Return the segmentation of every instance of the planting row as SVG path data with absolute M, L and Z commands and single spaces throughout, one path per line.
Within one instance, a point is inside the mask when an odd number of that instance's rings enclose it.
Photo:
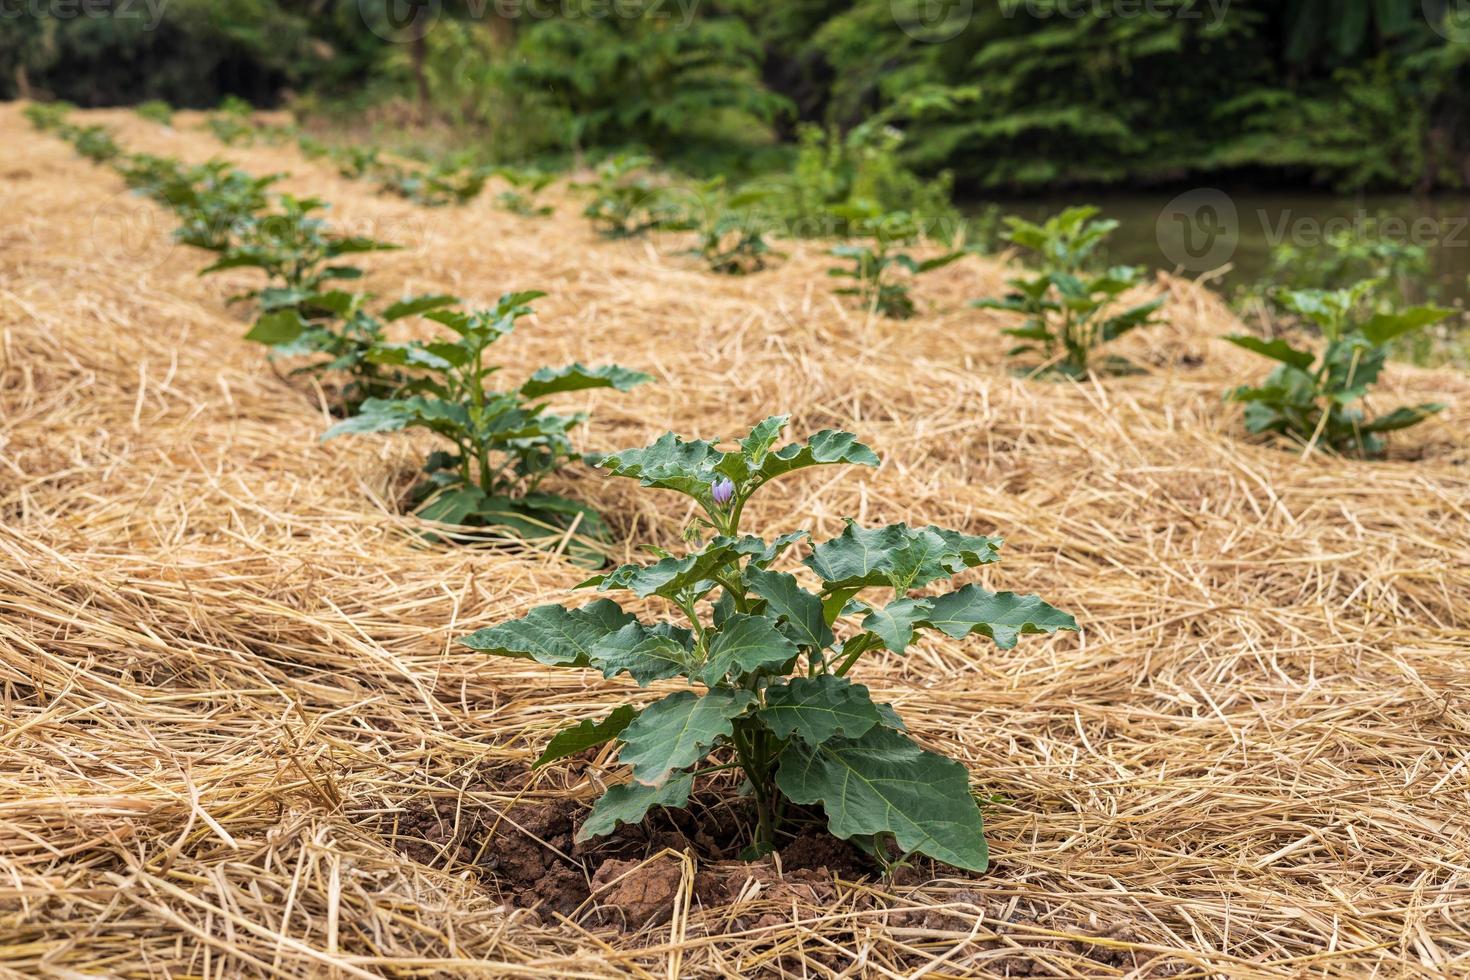
M 665 435 L 650 446 L 584 457 L 593 468 L 689 497 L 698 508 L 690 553 L 609 569 L 597 544 L 606 527 L 586 505 L 541 492 L 541 481 L 577 456 L 568 434 L 581 417 L 551 413 L 548 398 L 590 388 L 631 389 L 649 377 L 619 366 L 543 368 L 518 387 L 496 388 L 489 350 L 525 316 L 539 293 L 510 293 L 488 310 L 465 310 L 451 295 L 410 296 L 380 307 L 370 295 L 330 287 L 362 274 L 343 257 L 395 247 L 386 242 L 336 234 L 322 218 L 323 201 L 272 192 L 276 176 L 253 177 L 220 162 L 189 168 L 171 159 L 123 152 L 106 132 L 33 113 L 38 124 L 54 129 L 89 158 L 112 165 L 132 187 L 176 212 L 179 239 L 216 255 L 205 271 L 258 268 L 266 282 L 235 299 L 257 305 L 250 337 L 302 362 L 298 369 L 336 377 L 338 421 L 325 436 L 425 428 L 448 447 L 429 457 L 414 499 L 441 541 L 476 537 L 485 528 L 550 542 L 599 569 L 582 587 L 663 599 L 678 619 L 648 621 L 605 596 L 578 608 L 550 604 L 462 639 L 485 654 L 629 677 L 641 687 L 682 678 L 680 689 L 572 726 L 551 739 L 538 766 L 614 742 L 631 779 L 606 791 L 578 832 L 588 838 L 643 819 L 651 808 L 685 806 L 697 783 L 746 791 L 753 813 L 747 856 L 760 856 L 815 819 L 886 866 L 916 854 L 978 872 L 988 865 L 982 815 L 965 768 L 914 743 L 898 713 L 852 678 L 865 656 L 883 651 L 902 656 L 924 630 L 959 640 L 980 635 L 1007 649 L 1025 635 L 1077 630 L 1074 618 L 1037 597 L 968 586 L 933 595 L 932 585 L 999 559 L 1000 539 L 935 527 L 864 527 L 852 521 L 835 539 L 809 543 L 806 532 L 779 528 L 755 535 L 742 523 L 747 504 L 766 485 L 796 471 L 822 465 L 877 466 L 879 457 L 850 433 L 826 429 L 803 441 L 783 443 L 787 419 L 770 417 L 732 445 Z M 1347 411 L 1381 369 L 1383 343 L 1436 317 L 1435 309 L 1354 320 L 1359 294 L 1302 294 L 1301 313 L 1318 321 L 1331 341 L 1321 358 L 1256 338 L 1232 338 L 1282 363 L 1265 388 L 1239 391 L 1254 425 L 1316 425 L 1313 439 L 1375 449 L 1369 438 L 1424 417 L 1431 405 L 1364 422 Z M 1015 280 L 1016 295 L 991 305 L 1029 318 L 1015 333 L 1053 358 L 1060 373 L 1085 374 L 1093 348 L 1152 320 L 1158 301 L 1113 313 L 1112 305 L 1136 280 L 1122 273 L 1079 274 L 1088 256 L 1112 227 L 1079 208 L 1040 226 L 1012 221 L 1010 236 L 1042 257 L 1034 277 Z M 385 338 L 388 323 L 419 316 L 446 331 L 442 340 L 393 343 Z M 1304 377 L 1328 407 L 1316 416 L 1291 416 L 1283 406 Z M 853 259 L 906 266 L 877 235 L 873 255 Z M 801 545 L 803 578 L 774 566 Z

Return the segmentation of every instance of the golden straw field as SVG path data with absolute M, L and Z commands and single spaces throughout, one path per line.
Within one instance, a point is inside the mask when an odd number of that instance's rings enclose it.
M 0 816 L 0 974 L 18 977 L 1360 977 L 1463 977 L 1470 973 L 1470 379 L 1394 364 L 1384 398 L 1450 403 L 1442 416 L 1393 437 L 1386 462 L 1343 460 L 1249 440 L 1223 391 L 1262 373 L 1261 359 L 1220 341 L 1234 315 L 1204 286 L 1161 276 L 1168 325 L 1128 336 L 1122 347 L 1143 373 L 1080 383 L 1027 380 L 1008 372 L 1002 317 L 966 305 L 1002 289 L 1004 265 L 972 256 L 922 280 L 916 320 L 873 320 L 831 294 L 822 242 L 781 242 L 788 258 L 756 277 L 715 277 L 681 255 L 678 234 L 625 243 L 598 240 L 561 184 L 553 219 L 523 220 L 480 200 L 433 210 L 381 195 L 286 146 L 223 147 L 186 116 L 173 130 L 116 110 L 78 114 L 111 125 L 125 147 L 200 162 L 216 155 L 331 202 L 333 224 L 406 246 L 362 260 L 375 293 L 447 292 L 486 304 L 510 289 L 545 289 L 534 319 L 503 344 L 512 365 L 618 362 L 656 377 L 634 392 L 569 396 L 594 416 L 576 435 L 586 451 L 642 446 L 666 430 L 707 438 L 737 436 L 766 415 L 791 414 L 793 434 L 849 428 L 883 456 L 882 468 L 815 471 L 780 483 L 752 505 L 753 526 L 836 535 L 843 521 L 930 523 L 1007 538 L 1003 564 L 968 579 L 1044 595 L 1082 623 L 1082 633 L 1030 638 L 1014 650 L 938 637 L 864 665 L 863 681 L 901 710 L 918 740 L 965 763 L 987 803 L 990 873 L 955 878 L 925 862 L 887 882 L 813 859 L 752 865 L 706 857 L 721 847 L 688 818 L 620 836 L 615 854 L 570 845 L 570 825 L 620 772 L 597 758 L 530 770 L 551 732 L 647 692 L 588 673 L 484 657 L 454 639 L 567 596 L 586 570 L 541 551 L 428 546 L 397 505 L 423 454 L 414 436 L 318 441 L 331 422 L 319 392 L 281 377 L 226 299 L 254 281 L 249 270 L 200 279 L 201 253 L 170 242 L 171 218 L 5 105 L 0 112 Z M 574 466 L 557 484 L 607 514 L 619 541 L 679 546 L 682 499 Z M 716 836 L 733 788 L 699 797 Z

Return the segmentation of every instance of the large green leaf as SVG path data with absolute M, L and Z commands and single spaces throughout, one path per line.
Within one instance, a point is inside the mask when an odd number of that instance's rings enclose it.
M 888 649 L 902 653 L 911 640 L 914 629 L 922 627 L 934 628 L 958 639 L 977 633 L 990 637 L 1003 649 L 1013 648 L 1022 634 L 1051 634 L 1061 630 L 1077 631 L 1078 627 L 1073 617 L 1044 602 L 1037 595 L 1019 595 L 1011 592 L 995 593 L 971 585 L 942 596 L 923 599 L 901 598 L 870 614 L 864 621 L 863 626 L 879 635 Z
M 886 727 L 874 727 L 858 739 L 837 738 L 815 746 L 796 738 L 780 754 L 776 785 L 793 803 L 823 805 L 831 832 L 842 839 L 891 833 L 904 853 L 920 853 L 963 869 L 982 873 L 989 865 L 980 812 L 969 790 L 967 771 L 959 763 L 926 751 L 901 734 Z
M 1447 406 L 1437 403 L 1429 403 L 1411 407 L 1402 407 L 1386 415 L 1380 416 L 1360 427 L 1365 433 L 1382 433 L 1404 429 L 1420 423 L 1431 416 L 1444 410 Z
M 777 630 L 774 621 L 761 616 L 737 614 L 725 620 L 709 642 L 709 652 L 705 664 L 694 672 L 694 677 L 709 687 L 713 687 L 733 669 L 748 672 L 785 663 L 798 655 L 798 648 Z
M 653 681 L 683 675 L 688 669 L 692 651 L 688 632 L 662 623 L 650 628 L 635 621 L 599 640 L 590 651 L 590 663 L 603 671 L 605 677 L 610 678 L 625 670 L 641 686 L 646 686 Z
M 1051 634 L 1061 630 L 1078 631 L 1078 626 L 1074 618 L 1043 601 L 1036 595 L 1020 595 L 1009 592 L 996 593 L 971 585 L 928 601 L 930 611 L 924 623 L 959 639 L 977 631 L 994 639 L 1001 648 L 1012 648 L 1021 634 Z
M 540 757 L 533 763 L 533 768 L 538 768 L 558 760 L 574 755 L 587 749 L 605 744 L 618 736 L 637 717 L 638 711 L 628 704 L 619 707 L 601 721 L 585 720 L 570 728 L 564 730 L 553 737 Z
M 1422 306 L 1399 312 L 1387 313 L 1376 313 L 1361 329 L 1362 335 L 1373 344 L 1382 345 L 1400 336 L 1440 322 L 1455 314 L 1456 310 L 1440 307 Z
M 785 683 L 770 687 L 766 693 L 766 705 L 757 714 L 779 739 L 788 739 L 794 734 L 811 744 L 819 744 L 839 735 L 848 738 L 858 738 L 886 719 L 871 699 L 867 688 L 831 674 L 822 674 L 812 678 L 796 677 Z
M 765 456 L 753 472 L 763 483 L 796 470 L 817 465 L 852 464 L 877 467 L 881 462 L 872 449 L 857 441 L 856 436 L 848 432 L 829 429 L 817 432 L 805 444 L 793 443 Z
M 536 399 L 556 394 L 581 390 L 612 387 L 622 392 L 652 380 L 651 375 L 610 364 L 592 369 L 576 363 L 559 369 L 542 368 L 521 386 L 521 394 L 530 399 Z
M 841 536 L 813 546 L 812 554 L 802 561 L 819 575 L 830 589 L 856 589 L 873 586 L 890 586 L 901 594 L 942 578 L 947 578 L 966 568 L 997 561 L 1001 539 L 967 535 L 931 526 L 917 529 L 900 524 L 867 530 L 850 520 Z
M 420 396 L 398 399 L 386 399 L 372 398 L 365 401 L 357 414 L 334 425 L 322 437 L 323 441 L 344 435 L 399 431 L 411 425 L 421 426 L 437 432 L 459 432 L 469 426 L 469 415 L 465 406 L 457 403 Z
M 534 608 L 525 617 L 480 630 L 459 640 L 462 645 L 492 655 L 533 660 L 549 666 L 590 666 L 592 648 L 602 639 L 635 622 L 636 618 L 609 599 L 600 599 L 578 609 L 568 609 L 559 605 L 545 605 Z
M 296 309 L 282 309 L 260 316 L 250 331 L 245 335 L 245 339 L 270 346 L 278 346 L 292 343 L 300 338 L 309 326 Z
M 701 695 L 688 691 L 677 692 L 646 708 L 622 734 L 623 747 L 620 753 L 620 761 L 631 766 L 635 781 L 650 786 L 662 785 L 673 772 L 692 765 L 704 757 L 720 737 L 730 737 L 733 732 L 733 719 L 744 713 L 754 701 L 754 695 L 747 691 L 724 688 L 713 690 Z
M 693 774 L 683 773 L 669 779 L 660 786 L 652 787 L 634 782 L 611 787 L 594 806 L 591 813 L 576 834 L 576 840 L 582 842 L 594 837 L 610 834 L 622 823 L 638 824 L 655 805 L 676 808 L 686 806 L 692 788 Z
M 787 628 L 785 633 L 799 644 L 818 650 L 824 650 L 834 642 L 834 635 L 824 619 L 822 601 L 818 596 L 800 587 L 793 575 L 771 571 L 750 566 L 745 569 L 745 581 L 755 593 L 765 600 L 769 609 L 784 619 Z
M 391 322 L 396 320 L 452 305 L 460 302 L 459 298 L 445 294 L 436 294 L 407 297 L 388 306 L 382 313 L 383 319 Z
M 1313 352 L 1296 349 L 1282 339 L 1268 341 L 1249 335 L 1232 335 L 1222 338 L 1234 345 L 1291 366 L 1300 371 L 1304 371 L 1311 367 L 1317 357 Z
M 608 470 L 612 475 L 638 479 L 643 486 L 675 490 L 698 498 L 704 498 L 715 477 L 715 467 L 724 456 L 712 443 L 701 440 L 686 441 L 672 433 L 667 433 L 650 446 L 602 456 L 590 455 L 586 459 L 590 465 Z
M 603 592 L 616 589 L 634 591 L 641 599 L 656 594 L 670 599 L 682 591 L 695 587 L 704 592 L 712 586 L 709 576 L 741 555 L 765 556 L 771 548 L 761 539 L 750 536 L 735 538 L 721 536 L 713 539 L 698 551 L 683 557 L 668 557 L 650 565 L 628 564 L 580 583 L 578 588 L 594 587 Z

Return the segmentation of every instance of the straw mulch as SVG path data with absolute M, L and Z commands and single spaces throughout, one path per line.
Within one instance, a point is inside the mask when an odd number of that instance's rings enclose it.
M 566 197 L 551 221 L 515 219 L 484 198 L 462 209 L 425 210 L 347 180 L 287 147 L 223 148 L 186 119 L 177 133 L 122 113 L 99 113 L 127 147 L 199 161 L 217 153 L 333 201 L 336 221 L 408 246 L 364 261 L 376 292 L 446 291 L 484 302 L 511 288 L 545 288 L 536 320 L 504 344 L 510 375 L 576 359 L 625 363 L 658 378 L 633 394 L 571 398 L 595 416 L 580 438 L 589 450 L 640 445 L 665 430 L 728 437 L 768 414 L 791 413 L 797 435 L 835 424 L 856 431 L 886 458 L 881 470 L 819 471 L 768 489 L 750 515 L 752 527 L 836 534 L 842 520 L 930 522 L 1007 537 L 1006 558 L 980 581 L 1045 596 L 1086 624 L 1081 637 L 1029 638 L 1015 650 L 930 639 L 909 656 L 864 664 L 859 678 L 896 703 L 924 743 L 964 760 L 986 794 L 994 870 L 980 879 L 784 880 L 771 868 L 704 867 L 692 853 L 648 848 L 675 883 L 672 911 L 641 930 L 610 919 L 599 896 L 576 910 L 526 909 L 457 839 L 460 824 L 509 830 L 537 803 L 569 794 L 585 806 L 620 775 L 593 764 L 526 773 L 550 731 L 618 704 L 628 688 L 579 673 L 489 661 L 453 644 L 455 637 L 564 597 L 583 572 L 547 554 L 423 547 L 393 506 L 427 444 L 404 437 L 317 442 L 328 421 L 318 401 L 280 381 L 224 301 L 251 273 L 197 279 L 202 253 L 166 244 L 171 219 L 1 106 L 0 208 L 0 969 L 17 976 L 504 976 L 508 977 L 1465 976 L 1470 954 L 1470 380 L 1395 365 L 1381 401 L 1450 401 L 1443 417 L 1394 438 L 1388 462 L 1341 461 L 1247 441 L 1221 391 L 1265 366 L 1213 337 L 1236 326 L 1214 295 L 1166 278 L 1171 322 L 1126 346 L 1144 374 L 1078 385 L 1023 381 L 1007 373 L 1000 319 L 964 306 L 1001 288 L 1004 267 L 974 258 L 934 274 L 917 292 L 928 313 L 909 323 L 870 321 L 831 296 L 820 247 L 797 244 L 780 268 L 750 279 L 711 277 L 677 254 L 680 241 L 601 243 Z M 686 511 L 678 498 L 578 471 L 560 485 L 610 514 L 623 541 L 674 544 Z M 726 876 L 719 901 L 696 885 L 703 872 Z M 450 824 L 424 835 L 424 813 Z

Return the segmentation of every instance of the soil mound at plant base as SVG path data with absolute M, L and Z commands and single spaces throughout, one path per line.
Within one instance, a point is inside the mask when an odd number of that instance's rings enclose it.
M 629 394 L 570 396 L 597 421 L 576 436 L 587 452 L 643 446 L 667 429 L 706 438 L 737 434 L 771 414 L 791 414 L 793 432 L 851 428 L 885 460 L 880 470 L 790 477 L 752 502 L 751 526 L 841 534 L 843 516 L 1005 534 L 1003 586 L 1073 611 L 1086 632 L 1002 651 L 939 637 L 864 664 L 863 683 L 895 706 L 920 742 L 965 764 L 984 803 L 993 868 L 978 879 L 923 866 L 883 883 L 813 839 L 754 866 L 733 860 L 741 815 L 733 785 L 590 851 L 568 839 L 592 802 L 624 775 L 596 756 L 528 771 L 553 732 L 647 693 L 597 677 L 477 655 L 452 639 L 566 597 L 586 571 L 548 554 L 429 545 L 397 507 L 432 444 L 416 437 L 319 442 L 331 419 L 318 400 L 281 382 L 226 298 L 259 284 L 249 269 L 200 279 L 201 253 L 169 242 L 170 219 L 53 137 L 31 132 L 16 106 L 0 106 L 0 138 L 32 176 L 0 185 L 0 959 L 0 973 L 267 976 L 829 977 L 834 976 L 1461 976 L 1470 960 L 1463 814 L 1470 805 L 1470 605 L 1470 380 L 1390 364 L 1383 405 L 1448 402 L 1445 414 L 1392 437 L 1387 461 L 1365 464 L 1250 442 L 1222 392 L 1265 375 L 1259 358 L 1214 339 L 1241 326 L 1206 289 L 1164 277 L 1139 293 L 1169 292 L 1168 324 L 1121 338 L 1118 352 L 1144 371 L 1095 383 L 1029 382 L 1009 373 L 1005 318 L 966 305 L 1004 292 L 1007 268 L 976 256 L 925 275 L 914 291 L 920 314 L 900 324 L 868 319 L 829 295 L 827 243 L 780 243 L 789 258 L 753 278 L 709 276 L 678 235 L 612 244 L 596 237 L 570 193 L 554 188 L 555 217 L 525 220 L 495 209 L 493 190 L 464 208 L 421 209 L 280 146 L 225 148 L 180 112 L 171 131 L 121 110 L 77 115 L 115 128 L 121 146 L 198 163 L 219 155 L 258 175 L 287 170 L 286 191 L 323 196 L 342 229 L 406 246 L 363 258 L 363 287 L 385 298 L 445 291 L 485 305 L 509 289 L 545 289 L 536 317 L 503 341 L 512 384 L 540 365 L 615 360 L 657 378 Z M 680 549 L 678 500 L 573 469 L 545 489 L 584 499 L 610 518 L 614 537 Z

